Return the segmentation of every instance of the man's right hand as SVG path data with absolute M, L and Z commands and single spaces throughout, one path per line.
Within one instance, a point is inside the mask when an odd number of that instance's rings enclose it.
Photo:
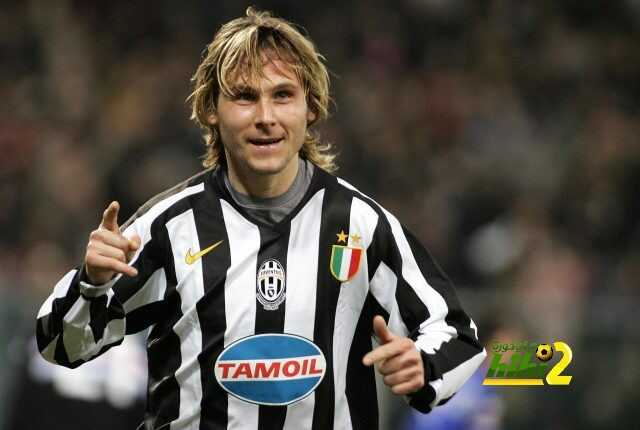
M 119 202 L 113 201 L 104 212 L 101 223 L 90 235 L 85 258 L 85 271 L 90 282 L 95 285 L 101 285 L 111 280 L 117 272 L 132 277 L 138 274 L 135 268 L 127 264 L 140 246 L 141 240 L 139 236 L 135 234 L 130 240 L 121 234 L 117 221 L 119 208 Z

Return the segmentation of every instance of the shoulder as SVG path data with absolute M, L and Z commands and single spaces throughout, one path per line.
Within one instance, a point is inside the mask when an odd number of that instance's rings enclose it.
M 345 197 L 343 201 L 350 206 L 350 217 L 354 223 L 364 229 L 369 230 L 381 228 L 385 231 L 389 232 L 393 229 L 402 228 L 400 223 L 397 218 L 374 199 L 343 178 L 323 171 L 323 181 L 326 188 L 326 192 L 341 195 Z
M 393 216 L 381 205 L 372 197 L 363 192 L 346 180 L 340 177 L 331 175 L 335 178 L 335 185 L 336 189 L 351 196 L 352 200 L 352 206 L 354 205 L 364 207 L 368 210 L 375 212 L 377 216 L 384 218 L 391 217 Z
M 184 204 L 186 199 L 191 196 L 204 192 L 206 188 L 206 183 L 212 175 L 213 169 L 207 169 L 152 197 L 138 209 L 135 213 L 121 228 L 123 231 L 128 227 L 135 222 L 150 226 L 153 222 L 162 217 L 166 219 L 171 216 L 171 213 L 178 213 L 184 211 Z

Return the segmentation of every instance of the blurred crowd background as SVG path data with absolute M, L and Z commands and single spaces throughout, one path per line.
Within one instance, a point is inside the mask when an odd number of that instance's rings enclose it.
M 409 415 L 403 401 L 389 398 L 383 406 L 387 429 L 592 429 L 635 428 L 640 391 L 640 331 L 638 327 L 640 252 L 640 1 L 555 1 L 371 0 L 304 2 L 291 0 L 252 2 L 303 26 L 326 57 L 332 74 L 333 115 L 318 131 L 339 150 L 339 175 L 377 199 L 418 236 L 457 285 L 460 296 L 478 324 L 482 341 L 565 341 L 573 349 L 573 361 L 564 373 L 574 375 L 570 387 L 482 388 L 477 377 L 448 413 L 466 421 L 433 417 L 431 423 Z M 121 223 L 148 198 L 200 170 L 203 141 L 185 101 L 203 50 L 221 24 L 243 14 L 249 2 L 155 1 L 3 1 L 0 18 L 0 326 L 0 430 L 60 428 L 65 417 L 79 429 L 103 428 L 78 418 L 81 411 L 95 413 L 88 405 L 100 400 L 110 411 L 104 420 L 115 420 L 117 410 L 131 415 L 131 425 L 108 423 L 104 428 L 136 428 L 144 402 L 144 350 L 124 358 L 131 374 L 118 383 L 103 366 L 72 384 L 77 375 L 46 367 L 34 354 L 33 336 L 37 310 L 58 279 L 83 259 L 88 233 L 98 225 L 103 209 L 115 198 L 121 203 Z M 138 378 L 142 390 L 130 388 Z

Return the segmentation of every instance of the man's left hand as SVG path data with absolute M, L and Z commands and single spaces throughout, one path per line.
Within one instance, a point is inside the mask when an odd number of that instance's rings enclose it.
M 373 324 L 374 332 L 382 344 L 363 357 L 363 365 L 370 366 L 375 364 L 382 376 L 385 384 L 390 387 L 393 393 L 400 395 L 406 395 L 417 391 L 423 387 L 425 379 L 423 361 L 420 353 L 411 339 L 393 334 L 387 326 L 384 318 L 378 315 L 374 317 Z

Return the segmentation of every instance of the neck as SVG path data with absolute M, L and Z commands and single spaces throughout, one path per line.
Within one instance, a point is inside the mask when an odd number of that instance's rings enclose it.
M 240 193 L 255 197 L 264 198 L 270 198 L 277 197 L 285 193 L 292 185 L 298 172 L 298 157 L 296 156 L 291 161 L 282 171 L 274 174 L 261 174 L 254 172 L 247 168 L 243 169 L 238 168 L 231 163 L 227 163 L 227 171 L 229 180 L 233 188 Z

